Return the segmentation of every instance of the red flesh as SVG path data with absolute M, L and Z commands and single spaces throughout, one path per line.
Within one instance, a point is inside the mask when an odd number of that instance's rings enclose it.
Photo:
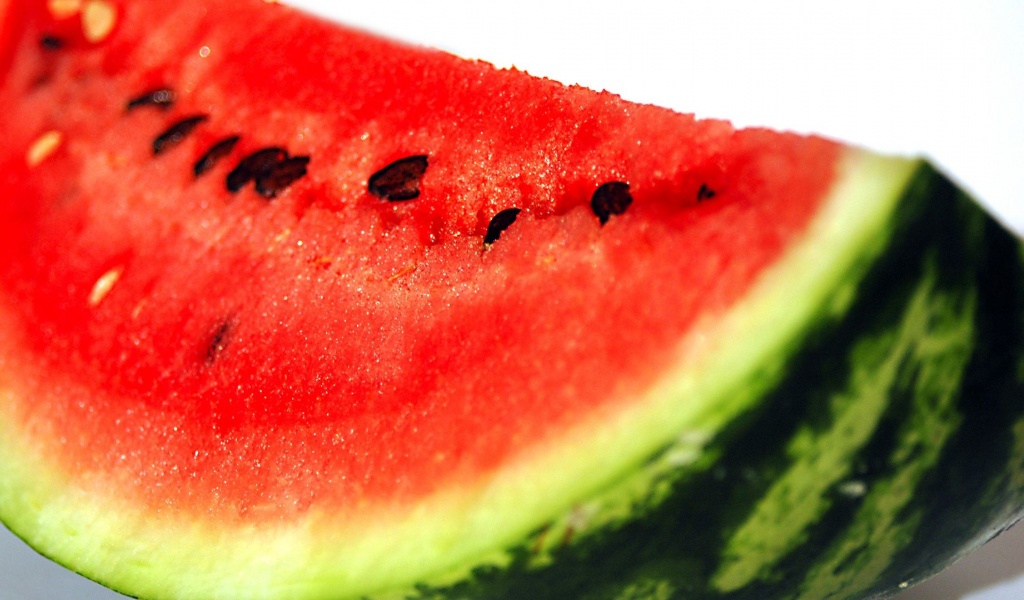
M 53 23 L 42 2 L 5 21 L 0 108 L 5 140 L 0 155 L 0 325 L 15 342 L 0 349 L 0 375 L 22 392 L 25 428 L 46 429 L 45 451 L 73 477 L 109 474 L 151 505 L 244 518 L 289 517 L 314 505 L 343 508 L 362 501 L 403 502 L 480 477 L 598 410 L 612 409 L 661 375 L 677 342 L 701 315 L 714 315 L 731 306 L 805 228 L 830 185 L 841 148 L 822 139 L 741 130 L 600 94 L 353 32 L 262 1 L 222 3 L 122 2 L 116 31 L 99 45 L 83 41 L 76 21 Z M 269 145 L 311 157 L 309 173 L 269 203 L 248 187 L 234 196 L 224 189 L 224 177 L 243 155 Z M 419 199 L 389 204 L 367 193 L 367 180 L 378 168 L 412 153 L 430 156 Z M 602 228 L 588 204 L 600 183 L 628 181 L 635 202 Z M 151 156 L 151 140 L 179 118 L 198 113 L 210 115 L 183 143 L 158 157 Z M 232 155 L 196 181 L 190 167 L 218 138 L 242 135 Z M 171 110 L 124 110 L 128 99 L 159 85 L 175 88 L 179 99 Z M 490 216 L 514 205 L 520 217 L 487 252 L 481 244 Z M 24 156 L 34 140 L 49 129 L 63 133 L 57 152 L 32 168 Z M 88 300 L 96 280 L 116 267 L 122 276 L 94 307 Z M 52 31 L 69 41 L 60 51 L 41 51 L 37 40 Z M 701 184 L 715 191 L 714 199 L 696 201 Z M 211 354 L 210 344 L 221 333 L 222 349 Z

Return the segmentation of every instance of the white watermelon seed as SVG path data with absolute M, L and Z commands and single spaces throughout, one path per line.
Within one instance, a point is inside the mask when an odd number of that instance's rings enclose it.
M 82 29 L 86 39 L 92 43 L 99 43 L 106 39 L 113 30 L 117 20 L 117 10 L 108 0 L 87 0 L 82 6 Z
M 104 299 L 118 281 L 123 271 L 123 267 L 116 267 L 109 270 L 98 278 L 91 290 L 88 300 L 90 306 L 95 307 Z
M 861 498 L 867 493 L 868 489 L 867 485 L 864 481 L 858 480 L 851 480 L 841 483 L 838 489 L 839 493 L 849 498 L 854 499 Z
M 82 8 L 82 0 L 48 0 L 47 5 L 48 10 L 53 18 L 58 19 L 64 19 L 72 17 L 78 14 Z
M 134 320 L 138 319 L 147 302 L 146 297 L 138 301 L 134 307 L 131 313 L 131 318 Z
M 39 136 L 30 146 L 26 154 L 26 161 L 29 167 L 33 167 L 37 166 L 54 153 L 59 147 L 62 142 L 63 136 L 59 131 L 54 130 L 50 130 Z

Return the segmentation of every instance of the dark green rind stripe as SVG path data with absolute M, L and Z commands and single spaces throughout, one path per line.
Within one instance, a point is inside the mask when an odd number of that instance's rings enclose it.
M 835 413 L 827 430 L 807 434 L 803 427 L 794 441 L 809 438 L 813 441 L 759 502 L 754 515 L 762 516 L 767 505 L 769 518 L 747 519 L 741 532 L 754 525 L 753 542 L 734 536 L 726 548 L 725 561 L 711 582 L 718 589 L 731 592 L 752 583 L 771 582 L 782 577 L 798 579 L 808 565 L 814 565 L 809 576 L 814 585 L 808 597 L 823 596 L 830 590 L 855 588 L 848 575 L 874 580 L 902 545 L 899 535 L 906 523 L 898 523 L 893 510 L 913 500 L 916 484 L 934 463 L 943 444 L 960 422 L 955 412 L 955 396 L 971 350 L 970 302 L 935 287 L 935 268 L 929 268 L 909 298 L 901 319 L 893 328 L 865 331 L 852 349 L 847 377 L 837 374 L 836 381 L 847 380 L 847 389 L 830 393 L 829 404 Z M 827 549 L 822 560 L 812 556 L 792 557 L 794 552 L 815 547 L 813 534 L 819 538 L 818 552 Z M 835 548 L 828 548 L 826 533 L 838 525 L 844 529 Z M 906 413 L 906 418 L 892 429 L 887 422 L 892 413 Z M 845 528 L 832 510 L 851 520 Z M 779 485 L 786 487 L 789 496 L 779 499 Z M 787 551 L 785 561 L 771 560 L 781 554 L 779 549 Z M 761 568 L 755 572 L 741 567 L 751 564 Z
M 977 350 L 968 369 L 957 407 L 964 419 L 956 435 L 944 446 L 941 460 L 920 487 L 915 503 L 907 507 L 900 519 L 920 518 L 924 525 L 918 528 L 901 560 L 894 563 L 871 589 L 879 592 L 903 583 L 912 584 L 945 566 L 960 553 L 950 554 L 946 540 L 963 540 L 969 550 L 1002 531 L 1024 514 L 1024 367 L 1024 318 L 1019 307 L 1024 306 L 1024 270 L 1020 262 L 1008 259 L 1019 252 L 1018 241 L 995 223 L 987 220 L 977 279 L 980 305 L 976 314 Z
M 922 165 L 900 204 L 889 246 L 858 287 L 857 296 L 845 314 L 813 323 L 786 367 L 786 376 L 752 411 L 709 444 L 702 458 L 660 479 L 647 500 L 637 502 L 630 516 L 574 539 L 562 533 L 564 544 L 542 552 L 550 543 L 544 531 L 511 551 L 508 565 L 476 568 L 471 579 L 443 587 L 419 586 L 408 598 L 618 598 L 855 598 L 891 594 L 929 574 L 1015 520 L 1024 506 L 1024 277 L 1019 243 L 937 172 Z
M 870 469 L 871 462 L 887 467 L 891 474 L 880 485 L 902 482 L 910 496 L 897 504 L 892 490 L 884 490 L 879 499 L 890 503 L 884 512 L 867 498 L 850 525 L 836 534 L 836 540 L 823 554 L 825 558 L 812 568 L 804 585 L 802 598 L 880 596 L 893 594 L 925 578 L 1014 521 L 1024 506 L 1024 487 L 1020 483 L 1024 455 L 1021 434 L 1024 424 L 1024 392 L 1018 367 L 1024 351 L 1022 319 L 1024 272 L 1019 261 L 1019 242 L 990 219 L 980 219 L 973 203 L 942 178 L 932 178 L 916 183 L 927 188 L 926 194 L 948 207 L 949 217 L 922 219 L 926 232 L 910 233 L 944 241 L 933 246 L 943 267 L 939 272 L 941 290 L 975 290 L 973 318 L 974 353 L 963 370 L 962 383 L 952 405 L 921 400 L 937 395 L 917 392 L 894 404 L 888 426 L 877 434 L 861 459 Z M 896 411 L 909 404 L 911 410 L 904 416 Z M 914 375 L 919 388 L 923 377 L 920 371 Z

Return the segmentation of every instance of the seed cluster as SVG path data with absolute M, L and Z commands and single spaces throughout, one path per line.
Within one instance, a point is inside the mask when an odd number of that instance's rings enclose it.
M 429 164 L 428 155 L 414 155 L 396 160 L 375 172 L 368 180 L 368 192 L 379 198 L 391 202 L 409 201 L 419 197 L 421 182 Z M 606 224 L 612 216 L 623 214 L 633 202 L 628 183 L 617 181 L 610 181 L 599 186 L 591 198 L 591 209 L 598 218 L 601 225 Z M 522 210 L 512 206 L 495 214 L 489 222 L 484 238 L 484 246 L 489 246 L 499 239 L 502 233 L 514 223 Z M 699 194 L 703 197 L 710 198 L 715 194 L 703 185 Z
M 252 181 L 257 193 L 267 199 L 272 199 L 296 181 L 306 175 L 310 158 L 306 156 L 292 156 L 283 148 L 272 147 L 259 150 L 242 158 L 226 177 L 225 186 L 230 193 L 237 193 Z M 178 145 L 209 119 L 209 115 L 199 114 L 179 119 L 154 138 L 151 152 L 156 156 L 166 153 Z M 193 165 L 193 175 L 197 178 L 212 170 L 218 163 L 230 155 L 241 138 L 239 135 L 231 135 L 215 142 Z M 146 91 L 130 99 L 125 106 L 127 112 L 146 107 L 169 110 L 176 101 L 175 91 L 169 88 L 159 88 Z
M 310 156 L 291 156 L 285 148 L 273 146 L 257 150 L 241 158 L 226 177 L 225 188 L 235 194 L 252 182 L 257 194 L 268 199 L 272 199 L 307 174 Z M 418 198 L 421 193 L 421 184 L 430 162 L 427 154 L 417 154 L 395 160 L 373 173 L 367 181 L 367 191 L 375 197 L 390 202 L 405 202 Z M 624 214 L 634 201 L 628 182 L 609 181 L 602 184 L 593 192 L 590 202 L 591 210 L 603 227 L 612 217 Z M 208 119 L 208 115 L 199 114 L 183 118 L 175 122 L 153 140 L 152 149 L 154 155 L 163 154 L 176 146 Z M 209 147 L 193 166 L 193 173 L 196 178 L 203 176 L 233 152 L 242 136 L 230 135 L 219 140 Z M 128 112 L 148 106 L 168 111 L 176 100 L 176 93 L 171 88 L 156 88 L 144 92 L 130 99 L 125 106 Z M 511 207 L 494 214 L 487 226 L 483 241 L 485 248 L 496 242 L 505 230 L 512 226 L 521 212 L 521 208 Z M 697 201 L 702 202 L 714 198 L 717 192 L 702 183 L 697 193 Z M 59 47 L 58 42 L 41 40 L 43 47 Z
M 292 183 L 306 174 L 309 157 L 305 156 L 290 157 L 285 149 L 273 147 L 257 151 L 245 157 L 227 177 L 227 186 L 229 191 L 236 192 L 243 188 L 249 181 L 253 181 L 257 193 L 266 198 L 273 198 Z
M 271 146 L 255 150 L 238 159 L 224 179 L 225 190 L 233 194 L 241 191 L 251 183 L 257 194 L 270 200 L 307 175 L 310 156 L 292 156 L 285 147 Z M 389 203 L 407 202 L 420 197 L 422 184 L 430 163 L 430 157 L 423 153 L 396 159 L 372 174 L 367 181 L 367 193 Z M 95 43 L 104 40 L 116 26 L 117 12 L 106 0 L 48 0 L 51 12 L 81 12 L 87 39 Z M 590 208 L 602 226 L 627 211 L 634 201 L 629 184 L 623 181 L 607 181 L 596 188 L 590 200 Z M 177 118 L 151 140 L 151 151 L 155 157 L 171 152 L 211 120 L 209 114 L 194 114 Z M 203 177 L 232 155 L 243 136 L 232 134 L 218 139 L 209 146 L 192 167 L 194 178 Z M 145 109 L 171 111 L 178 99 L 175 89 L 157 86 L 130 97 L 124 105 L 126 114 Z M 233 336 L 234 323 L 229 319 L 219 322 L 210 332 L 203 350 L 202 360 L 208 365 L 215 363 Z M 495 213 L 490 219 L 483 237 L 483 247 L 486 252 L 515 223 L 523 210 L 518 207 L 509 207 Z M 62 139 L 58 131 L 49 131 L 39 136 L 26 153 L 28 166 L 37 166 L 60 147 Z M 111 291 L 122 275 L 123 265 L 109 270 L 97 279 L 89 294 L 88 304 L 96 308 Z M 46 33 L 38 38 L 38 46 L 43 53 L 59 51 L 67 45 L 66 39 Z M 703 183 L 697 192 L 697 202 L 715 198 L 715 191 Z M 416 269 L 411 264 L 393 277 L 398 277 Z
M 308 173 L 310 156 L 293 156 L 283 147 L 272 146 L 259 149 L 241 157 L 225 178 L 225 188 L 232 193 L 238 193 L 251 182 L 257 194 L 269 200 L 274 198 Z M 395 160 L 373 173 L 367 181 L 367 190 L 371 195 L 389 202 L 407 202 L 420 197 L 422 180 L 430 163 L 428 154 L 416 154 Z M 53 17 L 66 18 L 81 13 L 83 29 L 91 41 L 97 42 L 106 38 L 116 25 L 117 13 L 108 0 L 47 0 L 47 6 Z M 612 217 L 624 214 L 634 202 L 629 183 L 622 181 L 607 181 L 596 188 L 590 200 L 590 208 L 603 227 Z M 207 114 L 195 114 L 175 120 L 152 140 L 152 152 L 154 156 L 165 154 L 176 147 L 209 119 Z M 231 156 L 241 139 L 241 135 L 233 134 L 219 139 L 208 148 L 193 165 L 194 178 L 202 177 Z M 126 113 L 149 107 L 164 111 L 170 110 L 177 100 L 177 93 L 169 87 L 159 87 L 143 91 L 126 102 Z M 485 247 L 492 245 L 515 223 L 522 210 L 512 206 L 492 215 L 482 241 Z M 30 165 L 37 165 L 59 145 L 59 137 L 42 136 L 26 157 Z M 37 41 L 44 52 L 60 50 L 65 44 L 64 39 L 45 33 Z M 714 198 L 717 192 L 702 183 L 696 195 L 698 203 Z

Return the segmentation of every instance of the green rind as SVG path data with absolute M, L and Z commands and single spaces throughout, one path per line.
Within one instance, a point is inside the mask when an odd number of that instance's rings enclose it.
M 645 498 L 612 517 L 590 514 L 590 529 L 569 540 L 565 523 L 556 523 L 508 551 L 508 563 L 477 568 L 469 579 L 450 585 L 421 585 L 406 597 L 427 598 L 856 598 L 892 595 L 930 575 L 1008 527 L 1024 514 L 1024 276 L 1019 241 L 932 167 L 921 164 L 887 224 L 884 250 L 866 273 L 855 263 L 849 273 L 862 277 L 853 296 L 811 320 L 790 347 L 801 349 L 785 361 L 784 376 L 757 404 L 713 439 L 673 445 L 648 463 L 657 474 Z M 658 467 L 668 462 L 682 465 L 668 472 Z

